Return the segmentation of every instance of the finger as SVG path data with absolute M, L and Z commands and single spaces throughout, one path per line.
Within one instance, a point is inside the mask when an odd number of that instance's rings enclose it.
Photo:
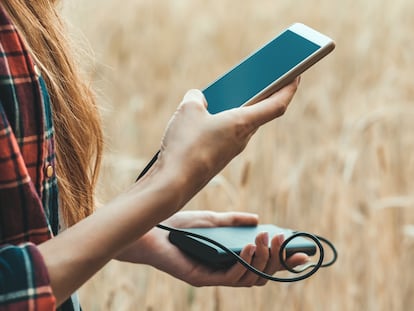
M 267 271 L 272 274 L 280 270 L 285 270 L 285 268 L 280 261 L 279 256 L 280 248 L 284 241 L 284 235 L 280 234 L 273 238 L 272 240 L 271 257 L 273 257 L 276 259 L 272 263 L 273 266 L 269 267 Z M 293 268 L 299 265 L 305 264 L 309 262 L 310 258 L 307 254 L 303 253 L 295 253 L 288 258 L 284 258 L 286 264 L 289 268 Z
M 264 268 L 264 272 L 270 275 L 272 275 L 276 272 L 280 270 L 282 266 L 281 265 L 279 261 L 279 251 L 282 244 L 284 240 L 284 238 L 283 234 L 281 234 L 273 237 L 271 241 L 271 247 L 269 251 L 270 256 L 265 269 Z M 263 285 L 267 283 L 266 279 L 261 278 L 257 281 L 256 285 L 262 286 Z
M 296 253 L 288 258 L 286 261 L 286 263 L 289 268 L 293 268 L 297 266 L 305 264 L 309 262 L 310 258 L 307 254 L 303 253 Z
M 273 94 L 269 97 L 261 101 L 256 104 L 244 107 L 244 108 L 252 122 L 256 127 L 258 127 L 284 114 L 296 91 L 299 84 L 299 78 L 296 78 L 293 82 Z
M 257 214 L 242 212 L 225 212 L 203 211 L 180 211 L 180 212 L 172 216 L 164 221 L 163 223 L 167 225 L 174 226 L 179 228 L 202 227 L 209 227 L 232 226 L 254 226 L 258 224 L 258 216 Z
M 265 268 L 269 259 L 269 236 L 267 232 L 263 232 L 258 235 L 255 240 L 256 246 L 256 251 L 253 258 L 252 262 L 252 266 L 261 271 L 263 271 Z M 241 280 L 247 285 L 253 285 L 257 283 L 260 277 L 253 272 L 247 271 Z
M 212 221 L 213 224 L 217 226 L 254 226 L 258 224 L 258 215 L 256 214 L 240 212 L 227 212 L 223 213 L 216 213 L 212 214 L 214 218 Z
M 226 273 L 226 274 L 225 278 L 230 281 L 228 281 L 228 285 L 235 286 L 235 287 L 246 286 L 241 282 L 247 270 L 246 269 L 243 265 L 238 262 L 232 266 Z M 242 250 L 240 254 L 240 257 L 249 264 L 252 264 L 253 257 L 256 251 L 256 246 L 252 244 L 247 244 Z
M 272 248 L 272 256 L 275 256 L 277 259 L 278 266 L 276 267 L 277 271 L 280 270 L 285 270 L 285 266 L 292 268 L 296 267 L 296 266 L 305 264 L 309 262 L 310 258 L 307 254 L 303 253 L 295 253 L 288 258 L 284 257 L 285 265 L 282 265 L 279 258 L 280 248 L 284 241 L 284 236 L 282 235 L 277 236 L 278 240 L 279 241 L 275 241 L 275 247 L 274 251 Z M 273 245 L 272 243 L 272 247 L 273 249 Z
M 204 108 L 207 108 L 207 102 L 205 98 L 203 93 L 200 90 L 196 89 L 190 89 L 192 90 L 188 90 L 184 96 L 182 101 L 181 104 L 190 102 L 194 102 L 203 105 Z

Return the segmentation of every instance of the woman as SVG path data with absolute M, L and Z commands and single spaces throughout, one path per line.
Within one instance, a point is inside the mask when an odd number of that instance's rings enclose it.
M 59 306 L 63 310 L 78 310 L 79 305 L 75 296 L 70 297 L 78 288 L 111 259 L 151 265 L 195 286 L 216 285 L 241 286 L 264 285 L 264 281 L 237 264 L 226 270 L 214 271 L 189 259 L 168 242 L 167 233 L 153 226 L 162 221 L 175 227 L 242 225 L 256 224 L 258 220 L 255 215 L 240 213 L 178 212 L 214 176 L 234 157 L 241 152 L 259 126 L 283 114 L 296 91 L 298 80 L 254 106 L 230 110 L 216 115 L 209 115 L 202 92 L 195 90 L 187 92 L 165 131 L 158 160 L 146 175 L 129 189 L 106 205 L 94 212 L 93 192 L 98 172 L 102 150 L 102 138 L 100 122 L 92 92 L 82 79 L 71 56 L 63 35 L 64 31 L 53 0 L 2 0 L 0 7 L 0 231 L 0 305 L 12 310 L 52 310 Z M 273 273 L 281 268 L 275 257 L 284 238 L 279 236 L 272 239 L 270 255 L 268 248 L 268 234 L 262 233 L 257 236 L 255 245 L 247 245 L 240 255 L 258 269 Z M 298 254 L 288 259 L 291 266 L 305 262 L 307 256 Z

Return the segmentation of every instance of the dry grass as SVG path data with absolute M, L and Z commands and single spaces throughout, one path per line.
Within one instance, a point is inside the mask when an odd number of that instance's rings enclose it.
M 188 205 L 187 209 L 242 210 L 259 213 L 263 221 L 323 234 L 333 240 L 341 253 L 336 265 L 303 282 L 292 284 L 269 284 L 261 288 L 242 289 L 220 288 L 194 288 L 150 268 L 111 263 L 81 289 L 81 299 L 86 310 L 390 310 L 409 310 L 414 308 L 413 288 L 414 282 L 411 264 L 414 260 L 414 157 L 414 109 L 413 56 L 414 2 L 405 0 L 383 1 L 341 1 L 337 0 L 297 1 L 166 0 L 84 1 L 77 0 L 67 5 L 66 12 L 72 22 L 84 33 L 96 54 L 97 61 L 93 66 L 95 84 L 101 95 L 109 145 L 102 177 L 102 201 L 107 200 L 133 181 L 137 173 L 156 151 L 165 125 L 187 88 L 201 88 L 248 53 L 293 22 L 301 21 L 325 32 L 337 40 L 337 50 L 303 76 L 301 87 L 285 117 L 262 128 L 242 155 L 236 159 Z

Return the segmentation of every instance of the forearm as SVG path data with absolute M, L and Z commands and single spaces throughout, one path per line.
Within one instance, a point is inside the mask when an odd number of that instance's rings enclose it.
M 78 288 L 121 250 L 126 246 L 144 234 L 156 224 L 169 216 L 182 206 L 185 202 L 189 192 L 180 182 L 173 178 L 175 174 L 166 174 L 162 172 L 153 172 L 116 199 L 93 214 L 56 237 L 40 245 L 39 249 L 43 256 L 49 273 L 54 294 L 59 304 Z
M 128 191 L 106 206 L 57 237 L 41 245 L 40 250 L 45 260 L 50 276 L 53 289 L 59 303 L 79 287 L 105 264 L 128 245 L 140 237 L 156 224 L 168 217 L 178 210 L 230 161 L 243 150 L 250 138 L 259 126 L 283 114 L 296 89 L 298 80 L 292 83 L 270 97 L 255 105 L 244 108 L 230 110 L 213 116 L 208 113 L 204 97 L 200 91 L 191 91 L 187 93 L 168 125 L 162 141 L 160 155 L 153 169 Z

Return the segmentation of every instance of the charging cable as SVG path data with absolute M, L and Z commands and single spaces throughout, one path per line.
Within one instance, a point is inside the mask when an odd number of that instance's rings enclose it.
M 336 248 L 329 240 L 323 237 L 311 234 L 306 232 L 296 231 L 283 242 L 279 251 L 279 260 L 282 266 L 288 271 L 295 274 L 301 274 L 300 276 L 289 278 L 280 278 L 265 273 L 255 268 L 247 262 L 236 253 L 224 245 L 214 240 L 204 236 L 191 232 L 174 228 L 160 224 L 156 227 L 166 230 L 170 232 L 174 232 L 197 238 L 215 245 L 229 254 L 238 262 L 244 266 L 245 268 L 263 278 L 271 281 L 280 282 L 296 282 L 308 278 L 315 273 L 322 267 L 327 267 L 333 265 L 337 259 L 338 255 Z M 287 265 L 285 258 L 285 248 L 291 241 L 299 237 L 301 237 L 309 239 L 313 241 L 319 250 L 319 257 L 318 261 L 314 263 L 310 263 L 300 267 L 299 269 L 292 268 Z M 160 152 L 159 150 L 138 176 L 136 180 L 137 181 L 144 176 L 156 161 Z M 329 261 L 324 263 L 325 252 L 323 244 L 327 245 L 331 249 L 332 257 Z

